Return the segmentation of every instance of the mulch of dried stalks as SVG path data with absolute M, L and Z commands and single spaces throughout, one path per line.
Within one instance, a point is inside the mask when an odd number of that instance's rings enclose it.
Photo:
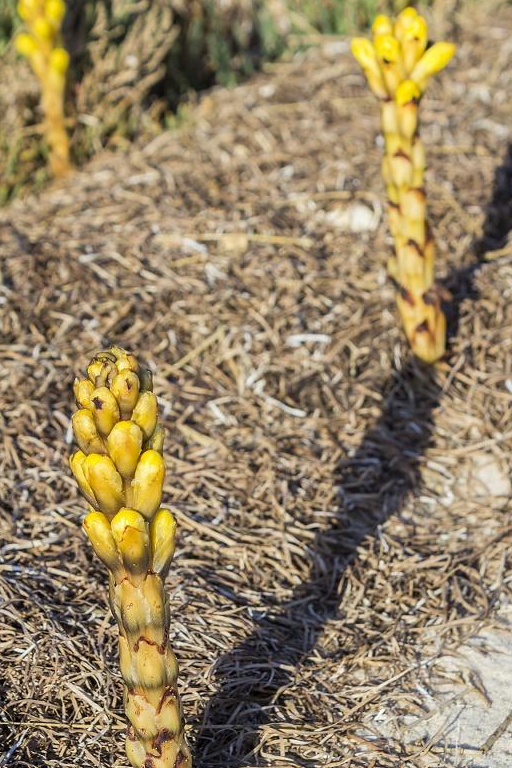
M 418 686 L 428 687 L 436 674 L 436 660 L 493 619 L 509 588 L 512 514 L 508 497 L 512 427 L 512 249 L 505 244 L 511 224 L 512 164 L 507 144 L 512 124 L 512 13 L 481 18 L 455 17 L 460 45 L 456 63 L 433 83 L 423 106 L 424 135 L 429 155 L 428 192 L 438 245 L 440 275 L 452 292 L 452 339 L 447 359 L 431 370 L 411 360 L 395 317 L 393 293 L 383 271 L 390 244 L 382 202 L 377 108 L 343 41 L 275 66 L 243 87 L 206 95 L 181 133 L 168 133 L 127 155 L 103 156 L 40 197 L 20 201 L 1 214 L 1 443 L 0 683 L 2 766 L 82 767 L 124 765 L 122 693 L 117 664 L 116 631 L 107 608 L 106 576 L 79 528 L 84 507 L 68 470 L 72 379 L 96 349 L 114 340 L 145 356 L 156 373 L 156 387 L 168 433 L 166 499 L 176 509 L 182 533 L 169 583 L 173 643 L 181 664 L 181 686 L 197 767 L 218 768 L 249 766 L 419 766 L 450 745 L 383 741 L 360 727 L 380 713 L 416 712 Z

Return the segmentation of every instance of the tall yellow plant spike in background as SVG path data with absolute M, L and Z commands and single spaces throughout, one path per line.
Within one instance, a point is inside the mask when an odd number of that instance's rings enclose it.
M 169 611 L 164 582 L 175 549 L 176 521 L 171 512 L 161 507 L 165 467 L 162 455 L 163 431 L 158 422 L 157 400 L 153 393 L 150 371 L 142 368 L 132 355 L 117 347 L 112 347 L 109 351 L 98 354 L 88 367 L 88 378 L 75 381 L 74 392 L 78 407 L 72 422 L 76 440 L 80 448 L 70 459 L 71 468 L 81 491 L 91 506 L 83 525 L 95 552 L 109 570 L 110 606 L 119 627 L 120 666 L 125 688 L 125 711 L 130 722 L 126 743 L 127 756 L 134 768 L 192 768 L 191 754 L 185 738 L 183 717 L 177 686 L 178 665 L 169 643 Z
M 41 100 L 45 121 L 45 134 L 49 149 L 49 162 L 52 173 L 57 177 L 66 173 L 70 166 L 68 137 L 65 126 L 64 101 L 66 74 L 69 64 L 69 55 L 60 42 L 60 34 L 62 22 L 66 11 L 66 3 L 62 0 L 19 0 L 18 11 L 25 24 L 27 31 L 19 34 L 15 41 L 18 52 L 29 60 L 33 70 L 41 85 Z
M 382 170 L 388 196 L 390 229 L 395 241 L 395 253 L 388 261 L 388 272 L 397 285 L 397 303 L 407 337 L 415 355 L 427 362 L 434 362 L 444 355 L 446 340 L 446 321 L 441 306 L 440 291 L 435 284 L 434 271 L 434 243 L 428 227 L 424 185 L 425 151 L 418 130 L 418 107 L 430 77 L 445 67 L 454 55 L 455 46 L 447 42 L 438 42 L 427 49 L 428 33 L 426 20 L 413 8 L 407 7 L 393 20 L 383 15 L 376 17 L 372 29 L 372 41 L 362 38 L 352 39 L 352 52 L 365 74 L 371 89 L 381 102 L 381 121 L 385 142 L 385 153 Z

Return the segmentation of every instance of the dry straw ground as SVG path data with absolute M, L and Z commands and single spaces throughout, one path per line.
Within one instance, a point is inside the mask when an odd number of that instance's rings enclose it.
M 113 339 L 145 355 L 153 367 L 168 433 L 166 497 L 177 510 L 182 534 L 170 584 L 174 646 L 181 663 L 181 683 L 198 768 L 239 768 L 243 766 L 416 767 L 449 759 L 451 746 L 442 739 L 412 744 L 372 737 L 368 724 L 380 713 L 419 713 L 418 688 L 427 689 L 441 672 L 435 660 L 496 619 L 496 609 L 507 597 L 511 575 L 510 449 L 512 437 L 512 249 L 506 245 L 511 222 L 512 13 L 452 18 L 460 45 L 456 63 L 432 85 L 422 111 L 430 163 L 428 186 L 442 278 L 453 293 L 451 353 L 434 371 L 411 361 L 396 322 L 392 288 L 385 283 L 384 266 L 390 243 L 381 203 L 377 109 L 343 41 L 275 66 L 241 88 L 204 97 L 188 126 L 123 155 L 103 156 L 40 197 L 17 202 L 1 214 L 1 439 L 0 687 L 2 766 L 65 768 L 123 765 L 121 686 L 116 663 L 116 633 L 107 608 L 106 577 L 80 531 L 81 502 L 67 468 L 72 379 L 93 350 Z M 477 674 L 465 682 L 479 688 Z

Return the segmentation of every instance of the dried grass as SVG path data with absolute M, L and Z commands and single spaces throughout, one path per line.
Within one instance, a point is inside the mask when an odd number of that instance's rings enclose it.
M 127 154 L 104 155 L 42 197 L 16 203 L 2 213 L 0 243 L 3 296 L 0 306 L 1 409 L 0 724 L 2 766 L 123 766 L 121 684 L 117 670 L 116 633 L 107 609 L 105 575 L 80 532 L 81 502 L 67 468 L 72 379 L 93 350 L 112 339 L 149 356 L 168 431 L 166 499 L 176 508 L 181 528 L 179 549 L 170 580 L 173 643 L 181 664 L 181 685 L 198 767 L 293 766 L 418 767 L 442 754 L 440 742 L 408 744 L 369 737 L 367 723 L 380 712 L 417 712 L 417 685 L 428 686 L 436 674 L 436 660 L 488 622 L 509 591 L 512 520 L 507 482 L 511 470 L 512 256 L 508 243 L 510 195 L 510 48 L 505 45 L 512 29 L 510 12 L 484 18 L 460 16 L 458 62 L 438 79 L 424 103 L 424 135 L 429 154 L 428 188 L 443 280 L 454 294 L 450 354 L 435 371 L 410 360 L 395 318 L 392 288 L 384 283 L 384 264 L 391 245 L 381 207 L 377 109 L 343 43 L 309 52 L 230 92 L 218 91 L 202 100 L 188 129 L 163 135 Z M 493 480 L 478 470 L 484 460 L 493 467 Z

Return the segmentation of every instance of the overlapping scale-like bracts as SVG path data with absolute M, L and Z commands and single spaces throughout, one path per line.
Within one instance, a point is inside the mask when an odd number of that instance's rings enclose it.
M 74 433 L 79 447 L 69 461 L 78 485 L 92 508 L 84 521 L 84 528 L 96 553 L 109 570 L 110 604 L 119 627 L 120 666 L 125 686 L 125 709 L 130 723 L 126 745 L 128 758 L 133 766 L 148 768 L 191 768 L 191 755 L 185 739 L 182 713 L 177 688 L 178 664 L 169 644 L 169 608 L 163 584 L 174 552 L 176 535 L 176 521 L 171 512 L 161 506 L 165 468 L 162 456 L 164 433 L 158 421 L 158 407 L 149 370 L 141 368 L 135 358 L 120 348 L 113 348 L 96 356 L 87 368 L 88 378 L 74 381 L 74 392 L 78 408 L 72 419 Z
M 455 46 L 447 42 L 438 42 L 427 49 L 428 33 L 426 20 L 410 7 L 403 10 L 394 21 L 382 15 L 376 18 L 372 27 L 373 39 L 357 38 L 352 39 L 352 52 L 364 71 L 371 88 L 381 102 L 381 120 L 385 143 L 385 156 L 381 167 L 388 194 L 390 228 L 395 241 L 395 254 L 389 259 L 388 268 L 390 275 L 397 285 L 397 303 L 407 336 L 415 355 L 429 363 L 441 358 L 445 351 L 446 321 L 441 305 L 441 294 L 434 281 L 434 243 L 428 227 L 424 184 L 425 156 L 424 148 L 418 132 L 418 106 L 430 77 L 445 67 L 455 53 Z

